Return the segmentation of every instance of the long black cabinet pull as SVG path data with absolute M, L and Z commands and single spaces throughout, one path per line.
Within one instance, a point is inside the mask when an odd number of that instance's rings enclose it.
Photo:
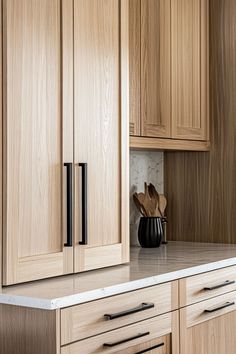
M 227 280 L 226 281 L 220 284 L 214 286 L 204 287 L 204 290 L 213 290 L 223 287 L 234 284 L 236 282 L 233 280 L 231 281 Z
M 227 302 L 224 304 L 220 305 L 220 306 L 208 309 L 207 308 L 204 312 L 208 313 L 212 313 L 219 310 L 235 305 L 235 302 Z
M 66 174 L 67 183 L 66 181 L 67 199 L 67 242 L 63 245 L 66 247 L 72 247 L 73 245 L 72 237 L 73 233 L 73 192 L 72 188 L 73 184 L 73 164 L 71 163 L 65 163 L 64 166 L 65 166 L 67 171 Z
M 154 304 L 152 303 L 142 303 L 140 306 L 127 310 L 119 312 L 120 313 L 109 314 L 105 314 L 104 317 L 109 320 L 117 319 L 117 318 L 125 316 L 149 309 L 154 308 Z
M 142 337 L 146 336 L 150 334 L 150 332 L 145 332 L 129 338 L 127 338 L 123 340 L 112 343 L 104 343 L 103 346 L 106 347 L 112 347 L 128 342 Z
M 158 344 L 148 348 L 149 349 L 145 349 L 141 351 L 134 353 L 137 354 L 142 354 L 158 348 L 161 347 L 165 346 L 164 345 L 164 342 L 163 342 L 159 344 Z
M 87 245 L 88 241 L 87 232 L 87 163 L 79 163 L 79 165 L 82 169 L 82 241 L 79 242 L 80 245 Z

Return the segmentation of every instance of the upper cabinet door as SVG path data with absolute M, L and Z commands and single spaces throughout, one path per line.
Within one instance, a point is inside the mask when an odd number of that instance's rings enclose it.
M 128 137 L 129 115 L 128 97 L 129 93 L 128 79 L 129 75 L 128 70 L 129 35 L 128 30 L 128 0 L 74 0 L 74 153 L 75 165 L 75 253 L 74 258 L 75 272 L 92 269 L 123 263 L 129 259 L 129 182 L 128 178 L 129 158 L 129 141 Z
M 171 105 L 170 103 L 171 99 L 171 70 L 171 58 L 170 54 L 171 50 L 170 43 L 171 43 L 170 18 L 170 0 L 141 0 L 141 135 L 149 137 L 170 137 Z
M 172 6 L 171 16 L 172 22 L 171 26 L 172 34 L 172 136 L 175 138 L 197 140 L 208 140 L 208 0 L 171 0 Z
M 61 58 L 62 38 L 68 50 L 70 43 L 62 32 L 62 20 L 64 23 L 65 33 L 69 34 L 74 28 L 68 27 L 68 21 L 62 17 L 61 10 L 65 6 L 65 15 L 70 11 L 70 1 L 64 1 L 61 8 L 61 0 L 3 0 L 3 44 L 4 48 L 3 59 L 3 80 L 4 96 L 3 101 L 4 155 L 3 178 L 3 243 L 3 281 L 5 285 L 65 274 L 73 271 L 73 249 L 64 247 L 66 236 L 62 230 L 66 229 L 63 216 L 64 192 L 63 162 L 73 162 L 73 133 L 70 113 L 65 105 L 69 102 L 70 84 L 70 61 L 67 55 Z M 65 86 L 68 96 L 63 105 L 63 111 L 66 115 L 67 123 L 65 127 L 62 111 L 62 94 Z M 66 67 L 65 80 L 62 87 L 62 58 Z
M 139 136 L 141 135 L 141 83 L 140 79 L 141 61 L 141 39 L 140 41 L 141 33 L 141 0 L 128 0 L 129 2 L 129 60 L 130 86 L 130 135 Z

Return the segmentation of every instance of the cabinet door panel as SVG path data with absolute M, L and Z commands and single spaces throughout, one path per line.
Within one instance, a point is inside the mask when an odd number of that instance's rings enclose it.
M 4 220 L 3 224 L 4 246 L 4 285 L 58 275 L 72 271 L 72 257 L 71 250 L 65 250 L 63 246 L 63 153 L 62 137 L 63 133 L 63 123 L 61 109 L 61 59 L 60 55 L 61 47 L 61 7 L 60 0 L 20 0 L 3 0 L 3 30 L 4 52 L 3 60 L 4 90 L 4 181 Z M 70 262 L 66 265 L 66 254 L 70 252 Z
M 87 270 L 121 263 L 128 260 L 128 160 L 128 106 L 127 102 L 128 88 L 128 2 L 116 0 L 74 0 L 74 95 L 75 99 L 74 120 L 75 131 L 74 138 L 74 156 L 76 165 L 75 188 L 75 271 Z M 82 238 L 81 171 L 77 164 L 87 162 L 87 219 L 88 245 L 78 245 Z
M 129 33 L 130 63 L 129 67 L 130 75 L 130 135 L 139 136 L 141 135 L 141 80 L 140 82 L 141 58 L 140 54 L 141 46 L 140 36 L 141 34 L 141 0 L 129 0 Z
M 234 330 L 236 323 L 235 298 L 235 291 L 227 294 L 210 299 L 184 308 L 180 310 L 180 348 L 182 354 L 220 354 L 224 353 L 231 354 L 235 354 L 236 340 Z
M 141 135 L 152 137 L 170 137 L 171 103 L 170 76 L 170 0 L 141 0 Z
M 234 329 L 236 325 L 236 310 L 227 314 L 194 326 L 187 329 L 184 334 L 181 330 L 181 336 L 185 336 L 181 340 L 181 354 L 221 354 L 225 353 L 230 354 L 235 354 L 236 342 L 236 338 Z M 179 328 L 182 328 L 181 324 Z
M 172 138 L 203 140 L 208 140 L 208 0 L 173 0 L 171 13 L 172 43 Z

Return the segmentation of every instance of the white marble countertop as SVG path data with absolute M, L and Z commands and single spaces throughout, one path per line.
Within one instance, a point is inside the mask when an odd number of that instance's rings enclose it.
M 0 298 L 0 303 L 14 305 L 51 310 L 62 308 L 130 291 L 186 277 L 229 266 L 236 265 L 236 245 L 214 244 L 183 242 L 169 242 L 168 245 L 163 245 L 158 249 L 143 249 L 139 247 L 135 247 L 131 249 L 131 260 L 130 264 L 122 265 L 83 273 L 44 280 L 9 287 L 1 289 Z

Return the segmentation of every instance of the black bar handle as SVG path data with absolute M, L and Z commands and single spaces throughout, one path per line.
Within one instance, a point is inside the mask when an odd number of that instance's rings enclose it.
M 106 347 L 112 347 L 128 342 L 142 337 L 146 336 L 150 334 L 150 332 L 145 332 L 129 338 L 127 338 L 123 340 L 111 343 L 104 343 L 103 346 Z
M 235 282 L 234 280 L 230 281 L 231 280 L 226 280 L 226 281 L 220 284 L 214 286 L 204 287 L 204 290 L 213 290 L 223 287 L 234 284 Z
M 149 349 L 145 349 L 141 351 L 134 353 L 137 354 L 142 354 L 147 352 L 151 352 L 150 351 L 164 346 L 166 344 L 163 342 L 159 344 L 158 344 L 148 348 Z
M 67 171 L 66 174 L 67 184 L 66 182 L 67 188 L 66 186 L 67 194 L 67 242 L 63 245 L 66 247 L 72 247 L 73 245 L 72 237 L 73 233 L 73 193 L 72 189 L 73 183 L 73 164 L 71 163 L 64 163 L 64 167 L 65 166 Z
M 82 169 L 82 241 L 79 242 L 80 245 L 87 245 L 88 241 L 87 232 L 87 163 L 79 163 L 79 165 Z
M 103 316 L 107 318 L 105 319 L 111 320 L 115 319 L 132 314 L 142 311 L 147 310 L 153 308 L 154 308 L 155 305 L 152 303 L 142 303 L 140 306 L 127 310 L 119 312 L 120 313 L 110 314 L 106 314 Z
M 208 313 L 212 313 L 219 310 L 235 305 L 235 302 L 227 302 L 217 307 L 212 308 L 204 310 L 204 312 Z

